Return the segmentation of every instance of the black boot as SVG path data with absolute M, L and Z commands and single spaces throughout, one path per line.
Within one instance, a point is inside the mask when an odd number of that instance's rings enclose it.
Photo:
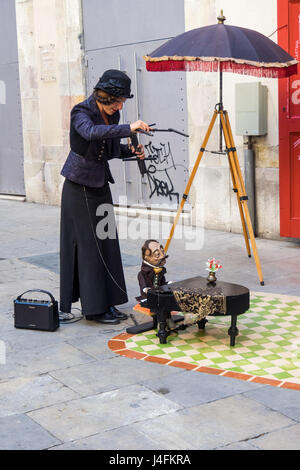
M 109 311 L 102 314 L 88 315 L 86 315 L 86 320 L 91 321 L 93 321 L 106 324 L 118 324 L 121 322 L 120 321 L 116 316 L 114 313 Z
M 109 307 L 109 311 L 114 314 L 116 318 L 120 320 L 124 320 L 128 319 L 128 315 L 120 311 L 116 308 L 116 307 L 113 306 Z

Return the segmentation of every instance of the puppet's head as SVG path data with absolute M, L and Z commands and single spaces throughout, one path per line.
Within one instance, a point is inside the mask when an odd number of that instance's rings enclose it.
M 157 241 L 155 240 L 146 240 L 142 248 L 142 255 L 143 261 L 150 265 L 154 267 L 162 267 L 165 265 L 168 255 L 165 254 L 163 246 Z

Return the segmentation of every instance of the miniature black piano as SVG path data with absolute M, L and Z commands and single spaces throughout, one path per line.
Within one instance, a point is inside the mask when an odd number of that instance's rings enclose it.
M 212 283 L 208 282 L 206 278 L 199 276 L 151 289 L 147 292 L 147 307 L 153 315 L 153 324 L 142 329 L 140 324 L 140 331 L 144 331 L 158 327 L 157 335 L 161 344 L 166 344 L 168 335 L 173 331 L 168 328 L 168 318 L 170 318 L 172 311 L 190 313 L 194 314 L 199 328 L 204 329 L 208 316 L 231 316 L 231 323 L 228 333 L 230 337 L 230 345 L 235 346 L 235 338 L 238 334 L 237 321 L 237 316 L 243 313 L 249 309 L 250 297 L 248 288 L 243 286 L 226 282 L 218 281 Z M 127 332 L 132 333 L 139 331 L 133 331 L 136 327 L 127 328 Z M 185 318 L 177 316 L 176 321 L 179 322 Z M 180 325 L 174 330 L 186 327 Z

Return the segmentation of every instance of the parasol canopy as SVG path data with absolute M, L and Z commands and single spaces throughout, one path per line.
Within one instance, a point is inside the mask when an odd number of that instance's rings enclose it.
M 250 29 L 223 24 L 225 19 L 222 13 L 218 18 L 219 22 L 216 24 L 194 29 L 179 35 L 163 44 L 145 57 L 147 71 L 227 71 L 242 74 L 253 75 L 258 77 L 279 78 L 284 78 L 296 73 L 298 62 L 283 49 L 270 39 L 259 32 Z

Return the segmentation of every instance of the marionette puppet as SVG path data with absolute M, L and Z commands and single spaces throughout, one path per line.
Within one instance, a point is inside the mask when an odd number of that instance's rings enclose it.
M 140 290 L 141 295 L 135 298 L 140 302 L 143 302 L 147 297 L 147 291 L 151 288 L 158 287 L 167 284 L 166 277 L 165 279 L 166 270 L 165 266 L 168 255 L 165 254 L 163 246 L 159 242 L 155 240 L 146 240 L 142 248 L 142 263 L 140 272 L 138 274 L 138 279 Z
M 152 288 L 155 288 L 172 282 L 166 282 L 166 270 L 165 266 L 168 255 L 165 254 L 163 246 L 156 240 L 146 240 L 142 248 L 142 263 L 140 272 L 137 274 L 140 290 L 140 296 L 135 298 L 140 302 L 140 306 L 146 305 L 147 295 L 147 291 Z M 170 315 L 167 321 L 168 326 L 170 330 L 176 326 Z

